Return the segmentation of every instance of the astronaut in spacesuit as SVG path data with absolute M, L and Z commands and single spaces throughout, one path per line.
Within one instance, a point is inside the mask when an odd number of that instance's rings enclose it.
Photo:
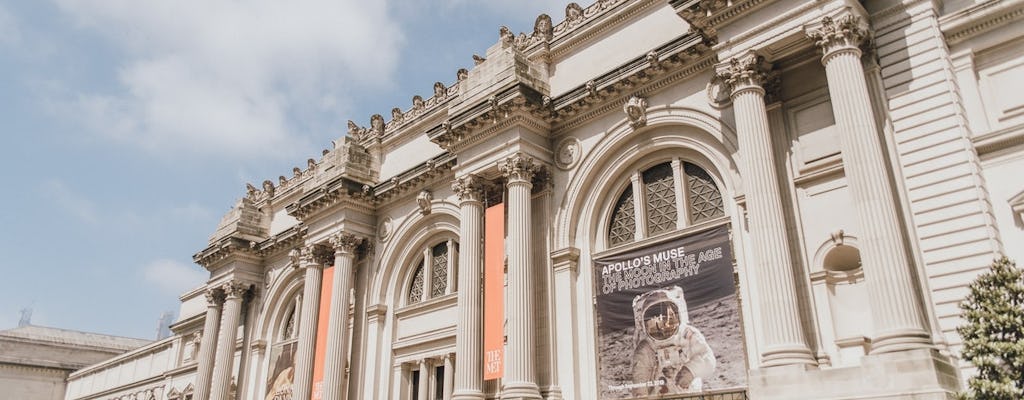
M 635 297 L 632 304 L 634 313 L 635 327 L 635 347 L 633 361 L 633 383 L 651 382 L 649 386 L 635 389 L 634 394 L 640 396 L 693 392 L 702 390 L 703 380 L 711 376 L 716 366 L 716 360 L 702 333 L 689 323 L 687 308 L 682 289 L 677 286 L 653 290 Z

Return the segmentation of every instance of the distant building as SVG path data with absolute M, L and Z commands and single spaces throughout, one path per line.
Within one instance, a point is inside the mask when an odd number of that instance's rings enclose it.
M 106 335 L 54 328 L 29 325 L 24 319 L 18 328 L 0 331 L 0 400 L 59 400 L 65 397 L 66 380 L 70 373 L 83 367 L 103 361 L 150 343 L 146 340 Z
M 505 28 L 472 69 L 453 71 L 454 83 L 436 83 L 431 94 L 332 136 L 329 147 L 282 176 L 250 186 L 193 259 L 210 273 L 206 285 L 184 294 L 172 337 L 71 374 L 67 400 L 136 400 L 139 393 L 159 393 L 156 400 L 430 400 L 809 399 L 950 399 L 971 369 L 959 359 L 958 306 L 970 281 L 1002 254 L 1024 261 L 1024 1 L 922 0 L 600 0 L 586 7 L 571 2 L 558 22 L 541 14 L 532 32 L 516 34 Z

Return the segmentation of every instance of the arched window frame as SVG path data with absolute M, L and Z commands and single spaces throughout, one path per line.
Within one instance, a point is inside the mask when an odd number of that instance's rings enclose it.
M 405 306 L 411 306 L 423 303 L 431 299 L 447 296 L 457 291 L 458 257 L 459 244 L 454 235 L 447 234 L 440 240 L 434 240 L 426 243 L 420 247 L 416 257 L 408 264 L 409 276 L 403 287 L 403 297 Z M 436 247 L 445 246 L 445 264 L 443 281 L 438 279 L 435 271 L 434 262 L 437 257 L 433 253 Z M 422 289 L 417 292 L 419 298 L 413 298 L 414 286 L 418 278 L 422 280 Z M 437 291 L 435 286 L 440 286 L 440 292 Z
M 661 236 L 693 226 L 719 220 L 728 216 L 722 193 L 723 184 L 718 176 L 704 163 L 679 157 L 659 158 L 630 169 L 628 176 L 618 188 L 614 197 L 607 202 L 608 206 L 602 218 L 602 225 L 600 241 L 604 244 L 603 248 L 616 248 L 643 241 L 648 238 Z M 649 229 L 647 187 L 644 182 L 644 173 L 663 164 L 668 164 L 672 172 L 672 183 L 675 197 L 676 229 L 665 229 L 652 234 Z M 689 177 L 684 171 L 687 163 L 704 172 L 713 184 L 722 203 L 718 210 L 719 215 L 695 221 L 692 205 L 693 199 L 691 195 Z M 633 240 L 613 243 L 610 231 L 616 211 L 617 204 L 624 191 L 631 189 L 633 194 L 634 230 Z

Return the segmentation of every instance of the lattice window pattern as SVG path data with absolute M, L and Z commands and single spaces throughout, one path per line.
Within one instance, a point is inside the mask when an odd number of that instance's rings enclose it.
M 290 313 L 284 329 L 283 339 L 289 339 L 293 338 L 297 336 L 296 325 L 296 321 L 297 307 L 293 307 Z
M 448 249 L 446 243 L 442 243 L 435 246 L 432 250 L 432 259 L 431 263 L 432 267 L 431 297 L 443 296 L 447 288 L 448 267 Z
M 420 265 L 415 271 L 411 286 L 410 286 L 408 303 L 411 304 L 421 302 L 424 290 L 424 271 L 421 262 Z
M 711 177 L 706 171 L 699 167 L 689 163 L 684 163 L 684 171 L 687 178 L 688 194 L 690 201 L 690 208 L 691 220 L 696 223 L 720 217 L 725 215 L 723 201 L 721 193 Z
M 653 167 L 643 172 L 647 210 L 646 211 L 648 234 L 653 235 L 664 232 L 675 230 L 677 226 L 677 218 L 676 197 L 672 169 L 670 163 L 664 163 Z
M 631 187 L 627 187 L 621 195 L 616 203 L 612 217 L 608 235 L 609 242 L 612 246 L 633 241 L 635 237 L 635 218 L 633 196 L 633 192 Z

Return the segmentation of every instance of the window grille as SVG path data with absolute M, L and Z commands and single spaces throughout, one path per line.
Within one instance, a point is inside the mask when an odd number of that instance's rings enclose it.
M 671 165 L 667 162 L 653 167 L 643 172 L 643 180 L 645 188 L 646 203 L 647 207 L 646 214 L 648 230 L 649 235 L 675 230 L 677 226 L 677 219 L 676 198 Z
M 687 177 L 687 184 L 689 191 L 691 221 L 697 223 L 720 217 L 725 215 L 722 195 L 711 177 L 706 171 L 695 165 L 687 163 L 684 166 L 684 170 Z
M 448 251 L 446 243 L 442 243 L 435 246 L 432 250 L 432 268 L 431 297 L 443 296 L 447 288 L 448 262 Z
M 635 220 L 633 196 L 632 188 L 628 186 L 620 196 L 615 206 L 609 230 L 609 242 L 612 246 L 633 241 L 635 237 Z
M 416 269 L 412 283 L 409 292 L 409 296 L 408 303 L 411 304 L 421 302 L 424 290 L 424 271 L 422 267 L 422 263 L 420 263 L 420 266 Z

